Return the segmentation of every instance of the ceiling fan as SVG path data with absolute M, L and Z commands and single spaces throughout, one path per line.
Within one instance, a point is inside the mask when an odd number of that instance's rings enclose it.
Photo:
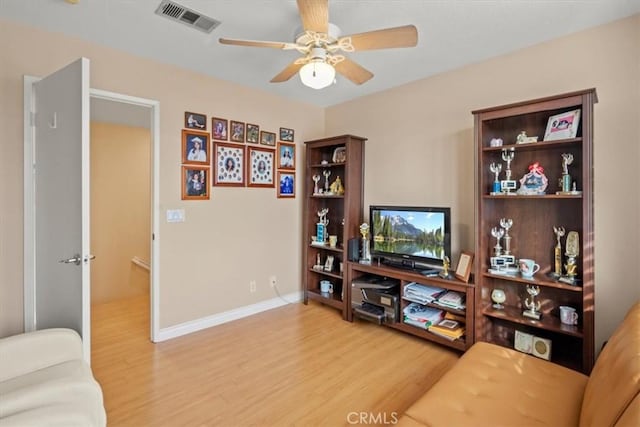
M 352 52 L 356 51 L 417 46 L 417 28 L 411 25 L 389 28 L 341 37 L 339 28 L 329 22 L 328 0 L 297 0 L 303 30 L 302 34 L 298 35 L 293 43 L 229 39 L 220 38 L 219 43 L 231 45 L 272 48 L 286 50 L 298 50 L 303 56 L 291 63 L 271 80 L 272 83 L 285 82 L 298 72 L 303 83 L 315 89 L 321 89 L 334 82 L 336 71 L 354 83 L 360 85 L 373 78 L 373 73 L 338 52 Z

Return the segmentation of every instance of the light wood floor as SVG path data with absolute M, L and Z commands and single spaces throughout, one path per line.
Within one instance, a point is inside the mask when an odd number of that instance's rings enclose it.
M 348 425 L 349 413 L 362 411 L 381 414 L 391 421 L 394 412 L 400 415 L 440 377 L 458 357 L 458 353 L 400 332 L 363 322 L 344 323 L 336 310 L 313 303 L 289 305 L 155 345 L 149 341 L 149 309 L 147 297 L 93 306 L 92 368 L 103 389 L 109 426 L 215 426 Z

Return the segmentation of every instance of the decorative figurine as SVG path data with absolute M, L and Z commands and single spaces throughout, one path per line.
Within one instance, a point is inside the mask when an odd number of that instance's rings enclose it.
M 535 302 L 535 298 L 540 292 L 540 288 L 536 285 L 527 285 L 526 288 L 527 293 L 531 296 L 531 302 L 527 296 L 524 305 L 528 310 L 524 311 L 523 314 L 525 317 L 529 317 L 538 320 L 540 320 L 542 313 L 539 311 L 541 307 L 541 303 L 539 301 Z
M 370 247 L 370 243 L 368 237 L 370 227 L 366 222 L 360 225 L 359 229 L 362 236 L 362 256 L 358 263 L 370 265 L 371 263 Z
M 328 193 L 329 191 L 329 177 L 331 174 L 331 170 L 327 169 L 326 168 L 323 172 L 323 176 L 325 177 L 325 183 L 324 185 L 325 189 L 325 193 Z
M 502 253 L 502 248 L 500 244 L 500 240 L 504 235 L 505 230 L 501 228 L 495 227 L 493 227 L 491 231 L 492 236 L 496 238 L 497 239 L 497 243 L 494 247 L 494 254 L 497 258 L 498 257 L 503 254 Z
M 504 194 L 509 195 L 515 194 L 510 192 L 516 189 L 516 181 L 511 179 L 512 178 L 511 163 L 515 156 L 515 148 L 510 148 L 509 150 L 505 149 L 502 150 L 502 159 L 508 164 L 505 171 L 506 175 L 506 179 L 501 181 L 501 190 Z
M 439 274 L 440 277 L 445 279 L 449 279 L 450 277 L 449 269 L 450 267 L 450 259 L 449 257 L 445 255 L 443 259 L 443 269 Z
M 525 195 L 544 195 L 548 184 L 548 180 L 544 174 L 544 169 L 537 161 L 529 166 L 529 172 L 523 176 L 520 181 L 521 185 L 516 194 Z
M 318 186 L 318 182 L 319 182 L 321 178 L 320 175 L 315 174 L 315 175 L 312 176 L 312 178 L 314 182 L 314 189 L 313 194 L 315 195 L 320 194 L 320 191 Z
M 325 244 L 328 236 L 328 232 L 327 227 L 330 221 L 326 217 L 329 211 L 329 208 L 324 208 L 317 212 L 319 219 L 317 224 L 316 241 L 320 244 Z
M 561 237 L 565 236 L 565 231 L 564 227 L 558 227 L 554 226 L 553 229 L 556 236 L 557 243 L 554 249 L 554 271 L 552 274 L 553 277 L 558 278 L 562 276 L 562 256 Z
M 504 255 L 509 255 L 511 254 L 510 247 L 511 237 L 509 234 L 509 230 L 512 226 L 513 224 L 513 220 L 511 219 L 504 218 L 500 219 L 500 225 L 504 230 L 504 235 L 505 249 L 503 252 Z
M 502 194 L 500 181 L 499 180 L 499 175 L 502 169 L 502 164 L 500 163 L 496 163 L 492 162 L 489 167 L 490 167 L 490 171 L 495 174 L 495 178 L 493 184 L 492 192 L 489 194 L 494 195 L 498 195 Z
M 335 181 L 330 185 L 330 192 L 334 194 L 335 195 L 344 195 L 345 191 L 341 181 L 340 176 L 337 176 Z
M 567 256 L 567 260 L 564 266 L 565 268 L 566 274 L 559 279 L 559 280 L 569 284 L 576 284 L 577 268 L 577 258 L 579 254 L 579 235 L 577 231 L 572 231 L 567 234 L 565 252 L 565 256 Z
M 505 305 L 501 305 L 506 301 L 506 296 L 504 290 L 498 288 L 494 288 L 491 294 L 491 299 L 493 300 L 494 304 L 493 303 L 493 308 L 499 309 L 503 309 Z
M 503 140 L 500 138 L 492 138 L 490 141 L 490 147 L 499 147 L 503 145 Z
M 517 137 L 516 140 L 516 144 L 524 144 L 533 143 L 538 141 L 538 136 L 532 137 L 527 136 L 526 131 L 523 130 Z

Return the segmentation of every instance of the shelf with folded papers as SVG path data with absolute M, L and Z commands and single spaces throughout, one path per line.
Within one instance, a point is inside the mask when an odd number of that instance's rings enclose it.
M 466 316 L 466 309 L 459 309 L 439 304 L 432 302 L 428 302 L 426 303 L 418 301 L 409 297 L 403 296 L 402 299 L 409 302 L 415 302 L 419 304 L 434 308 L 443 310 L 457 315 L 462 317 Z
M 466 350 L 470 346 L 468 346 L 464 336 L 452 341 L 432 333 L 425 329 L 401 322 L 390 324 L 388 326 L 394 329 L 422 338 L 462 351 Z

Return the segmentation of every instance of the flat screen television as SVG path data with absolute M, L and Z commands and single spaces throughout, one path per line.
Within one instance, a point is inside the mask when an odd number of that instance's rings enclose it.
M 370 225 L 370 243 L 371 255 L 378 258 L 385 263 L 401 267 L 423 270 L 437 268 L 442 268 L 445 255 L 451 257 L 451 231 L 450 208 L 431 207 L 386 206 L 372 205 L 369 211 Z

